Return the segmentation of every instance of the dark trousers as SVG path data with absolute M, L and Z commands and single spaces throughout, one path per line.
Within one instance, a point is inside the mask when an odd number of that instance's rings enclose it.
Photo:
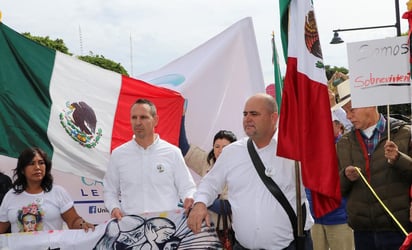
M 384 231 L 380 232 L 368 231 L 354 231 L 354 235 L 355 247 L 356 250 L 398 250 L 401 245 L 405 239 L 405 235 L 400 232 L 394 231 Z
M 313 245 L 310 233 L 310 231 L 305 231 L 305 235 L 304 250 L 313 250 Z M 236 241 L 235 246 L 234 244 L 233 250 L 250 250 L 242 246 Z M 293 241 L 289 246 L 283 249 L 284 250 L 298 250 L 296 247 L 295 241 Z M 259 250 L 263 250 L 265 249 L 261 249 Z

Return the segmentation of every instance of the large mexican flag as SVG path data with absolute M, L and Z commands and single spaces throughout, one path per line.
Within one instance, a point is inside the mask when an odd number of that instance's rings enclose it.
M 281 16 L 282 42 L 287 62 L 287 66 L 282 97 L 282 103 L 279 121 L 279 140 L 277 155 L 299 161 L 302 167 L 302 179 L 305 187 L 311 190 L 313 207 L 316 217 L 320 217 L 337 208 L 341 202 L 340 184 L 338 170 L 338 165 L 333 133 L 332 121 L 328 93 L 327 83 L 319 37 L 313 4 L 311 0 L 281 0 L 279 4 Z
M 109 71 L 40 45 L 21 35 L 4 24 L 0 22 L 0 155 L 17 158 L 20 152 L 27 147 L 37 146 L 45 150 L 51 158 L 55 169 L 98 180 L 103 178 L 111 150 L 132 138 L 133 133 L 130 124 L 130 107 L 139 98 L 150 99 L 157 105 L 160 123 L 156 129 L 162 138 L 176 145 L 178 144 L 181 117 L 183 110 L 184 99 L 179 93 L 165 88 L 159 87 Z

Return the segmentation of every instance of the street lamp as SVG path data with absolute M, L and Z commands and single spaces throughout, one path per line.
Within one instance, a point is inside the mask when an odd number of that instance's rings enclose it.
M 401 36 L 400 18 L 399 9 L 399 0 L 395 0 L 396 21 L 396 23 L 392 25 L 375 26 L 365 27 L 356 28 L 340 29 L 333 30 L 334 34 L 334 35 L 330 43 L 331 44 L 339 44 L 344 42 L 340 37 L 338 32 L 351 31 L 358 30 L 373 29 L 386 28 L 395 27 L 397 31 L 397 36 Z

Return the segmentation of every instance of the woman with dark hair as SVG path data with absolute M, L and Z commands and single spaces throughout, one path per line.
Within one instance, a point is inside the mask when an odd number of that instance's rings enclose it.
M 188 146 L 184 158 L 187 165 L 195 172 L 202 177 L 209 172 L 220 155 L 224 147 L 236 141 L 237 139 L 235 135 L 232 131 L 224 130 L 220 130 L 215 135 L 213 141 L 213 148 L 208 154 L 196 146 L 192 145 Z M 228 200 L 228 190 L 226 185 L 212 205 L 208 208 L 211 220 L 218 231 L 225 229 L 226 224 L 222 221 L 231 216 L 231 208 Z M 181 128 L 181 137 L 180 146 L 183 153 L 182 145 L 188 145 L 187 140 L 185 136 L 184 127 Z M 231 227 L 229 220 L 227 227 Z M 219 224 L 218 223 L 220 216 L 221 220 Z M 223 244 L 227 243 L 223 241 L 222 239 Z
M 224 147 L 237 140 L 236 136 L 232 131 L 226 130 L 221 130 L 216 133 L 214 137 L 213 142 L 212 148 L 209 153 L 207 153 L 198 147 L 194 145 L 189 144 L 186 137 L 184 132 L 184 128 L 182 128 L 181 131 L 180 145 L 179 146 L 182 150 L 186 164 L 190 168 L 197 174 L 202 177 L 210 170 L 222 151 Z M 182 145 L 186 145 L 187 149 L 185 150 L 182 149 Z
M 207 162 L 211 167 L 213 164 L 221 153 L 224 147 L 233 142 L 237 140 L 237 139 L 233 132 L 232 131 L 224 130 L 220 130 L 219 132 L 215 134 L 213 141 L 213 147 L 211 151 L 209 153 L 207 157 Z
M 237 139 L 233 132 L 226 130 L 220 130 L 214 137 L 212 150 L 209 153 L 207 157 L 207 162 L 210 168 L 207 168 L 207 173 L 213 166 L 213 165 L 221 153 L 224 147 L 237 140 Z M 231 211 L 229 202 L 227 201 L 228 197 L 228 190 L 226 185 L 223 190 L 219 195 L 219 196 L 209 208 L 209 211 L 214 212 L 211 215 L 212 220 L 216 225 L 218 221 L 218 216 L 223 214 L 230 215 Z M 224 226 L 222 221 L 217 229 L 223 229 Z
M 65 189 L 58 185 L 53 185 L 53 177 L 51 174 L 52 165 L 45 152 L 39 148 L 33 147 L 25 150 L 21 153 L 18 159 L 17 166 L 14 170 L 13 175 L 14 183 L 13 181 L 12 189 L 7 192 L 0 207 L 0 233 L 5 233 L 11 224 L 11 233 L 30 231 L 58 230 L 63 228 L 63 221 L 66 223 L 69 229 L 83 229 L 87 231 L 90 229 L 94 230 L 94 225 L 86 222 L 79 216 L 74 207 L 74 203 Z M 32 227 L 27 227 L 32 223 Z M 31 219 L 23 219 L 27 217 Z

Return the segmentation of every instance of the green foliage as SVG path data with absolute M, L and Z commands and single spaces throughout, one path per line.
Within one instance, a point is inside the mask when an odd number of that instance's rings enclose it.
M 129 76 L 127 71 L 122 65 L 104 57 L 103 55 L 94 55 L 91 51 L 89 56 L 78 56 L 79 59 L 95 65 L 100 67 L 106 69 L 119 73 L 123 75 Z M 62 39 L 58 39 L 52 40 L 48 36 L 44 37 L 37 36 L 33 36 L 29 33 L 21 33 L 26 37 L 43 45 L 69 55 L 72 55 Z M 399 105 L 390 105 L 390 114 L 398 114 L 406 116 L 411 117 L 411 104 L 401 104 Z M 343 67 L 339 67 L 335 66 L 325 65 L 325 70 L 328 82 L 336 72 L 340 72 L 344 74 L 348 74 L 349 70 Z M 380 113 L 386 114 L 386 106 L 377 107 Z
M 332 79 L 331 78 L 337 71 L 342 73 L 346 75 L 347 73 L 348 75 L 349 70 L 344 67 L 341 67 L 333 66 L 333 68 L 329 65 L 325 65 L 325 71 L 327 79 L 328 80 Z
M 105 69 L 113 71 L 119 73 L 123 75 L 129 76 L 125 68 L 120 64 L 108 59 L 101 55 L 94 55 L 91 51 L 89 56 L 78 56 L 79 59 L 95 65 Z M 62 39 L 50 40 L 49 36 L 43 37 L 37 36 L 33 36 L 27 32 L 21 34 L 28 38 L 42 45 L 47 47 L 61 52 L 68 55 L 73 55 L 69 50 Z
M 106 69 L 128 76 L 128 74 L 124 67 L 119 63 L 117 63 L 109 59 L 107 59 L 102 55 L 94 55 L 91 51 L 89 56 L 78 56 L 79 59 L 95 65 L 100 67 Z
M 48 37 L 50 36 L 43 37 L 37 36 L 33 36 L 29 33 L 26 32 L 21 34 L 32 40 L 45 46 L 56 50 L 69 55 L 72 55 L 69 51 L 67 47 L 62 39 L 58 39 L 52 40 Z

